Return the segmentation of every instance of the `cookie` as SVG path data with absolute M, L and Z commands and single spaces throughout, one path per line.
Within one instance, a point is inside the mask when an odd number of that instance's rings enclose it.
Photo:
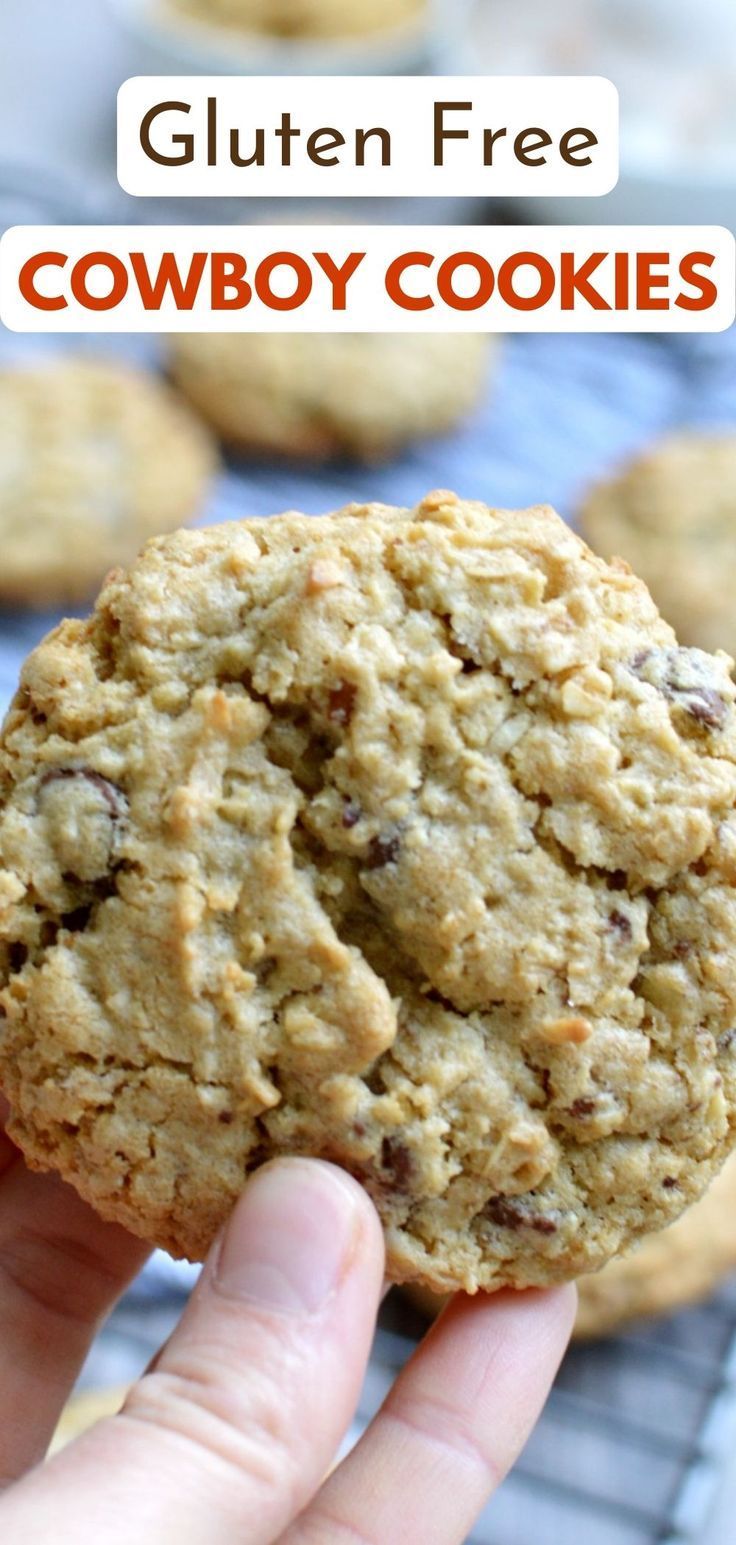
M 1 735 L 0 782 L 0 1081 L 14 1111 L 8 1130 L 33 1165 L 58 1169 L 101 1213 L 179 1255 L 203 1257 L 251 1169 L 278 1153 L 323 1155 L 363 1181 L 385 1223 L 389 1276 L 443 1289 L 551 1283 L 594 1269 L 646 1231 L 664 1226 L 700 1194 L 733 1145 L 736 1089 L 736 693 L 727 658 L 682 648 L 626 565 L 606 566 L 549 508 L 503 512 L 437 492 L 413 509 L 353 505 L 324 518 L 292 514 L 155 538 L 129 572 L 111 576 L 90 619 L 63 623 L 29 657 Z
M 376 461 L 390 456 L 412 439 L 449 430 L 475 406 L 485 385 L 491 341 L 484 335 L 279 334 L 182 334 L 170 339 L 170 366 L 173 379 L 221 438 L 236 449 L 266 453 L 280 453 L 322 460 L 344 453 Z
M 80 1437 L 98 1422 L 118 1414 L 122 1407 L 128 1391 L 127 1386 L 113 1386 L 97 1390 L 86 1390 L 74 1395 L 65 1408 L 60 1419 L 49 1449 L 49 1457 L 59 1452 L 71 1442 Z
M 581 1279 L 575 1334 L 581 1338 L 603 1335 L 634 1318 L 669 1313 L 707 1297 L 731 1270 L 736 1269 L 736 1160 L 732 1156 L 700 1201 L 666 1229 L 645 1238 L 635 1251 L 610 1263 L 600 1272 Z
M 363 0 L 168 0 L 170 7 L 179 14 L 204 23 L 287 38 L 330 38 L 358 37 L 396 28 L 419 17 L 426 8 L 425 0 L 373 0 L 369 5 Z
M 68 356 L 51 362 L 0 369 L 0 601 L 43 607 L 85 600 L 112 565 L 131 561 L 144 540 L 155 533 L 179 526 L 197 513 L 217 459 L 206 428 L 163 381 L 125 364 Z
M 616 552 L 628 560 L 649 586 L 664 615 L 672 622 L 683 642 L 709 650 L 720 648 L 736 654 L 736 435 L 692 432 L 669 437 L 629 463 L 618 475 L 597 485 L 590 493 L 580 516 L 583 532 L 594 548 L 606 557 Z
M 614 1259 L 596 1273 L 581 1278 L 578 1283 L 578 1308 L 574 1332 L 576 1338 L 593 1338 L 613 1333 L 632 1319 L 669 1313 L 704 1299 L 736 1266 L 736 1158 L 731 1156 L 703 1197 L 664 1230 L 646 1236 L 631 1253 Z M 403 1290 L 426 1317 L 434 1318 L 448 1300 L 414 1284 Z

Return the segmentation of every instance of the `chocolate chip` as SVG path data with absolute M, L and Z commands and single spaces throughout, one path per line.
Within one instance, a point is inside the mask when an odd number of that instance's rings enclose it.
M 722 696 L 713 689 L 702 689 L 686 703 L 686 708 L 688 713 L 698 722 L 711 729 L 721 729 L 725 722 L 727 706 Z
M 685 712 L 697 723 L 710 730 L 720 730 L 726 721 L 728 705 L 720 691 L 713 685 L 713 662 L 702 650 L 677 647 L 668 649 L 649 649 L 638 653 L 631 659 L 629 669 L 640 679 L 655 687 L 675 707 Z
M 371 840 L 365 862 L 365 867 L 370 870 L 384 867 L 397 861 L 401 848 L 400 837 L 395 834 L 380 834 Z
M 525 1218 L 525 1225 L 544 1235 L 551 1235 L 557 1232 L 557 1225 L 552 1219 L 544 1217 L 540 1215 L 534 1215 Z
M 385 1137 L 382 1142 L 381 1153 L 381 1163 L 383 1171 L 390 1176 L 391 1185 L 400 1190 L 408 1190 L 413 1167 L 411 1154 L 409 1150 L 404 1144 L 393 1138 Z
M 663 1179 L 662 1184 L 664 1188 L 668 1189 L 679 1188 L 679 1182 L 676 1177 L 668 1176 Z
M 533 1213 L 511 1201 L 506 1197 L 500 1195 L 489 1199 L 483 1210 L 483 1216 L 490 1222 L 498 1226 L 514 1230 L 529 1228 L 541 1234 L 551 1235 L 557 1232 L 557 1225 L 552 1219 Z
M 489 1224 L 498 1224 L 498 1228 L 524 1228 L 524 1215 L 517 1207 L 512 1207 L 504 1196 L 492 1196 L 482 1211 L 482 1216 L 487 1217 Z
M 568 1108 L 568 1113 L 573 1119 L 584 1118 L 593 1114 L 596 1109 L 596 1100 L 592 1098 L 579 1098 L 572 1103 Z
M 74 885 L 102 882 L 119 860 L 128 808 L 126 796 L 118 786 L 92 768 L 84 765 L 49 768 L 40 780 L 38 796 L 39 810 L 47 821 L 45 835 L 65 882 Z M 66 819 L 70 810 L 74 819 Z
M 609 922 L 611 929 L 616 931 L 620 935 L 622 939 L 631 939 L 632 935 L 632 927 L 630 919 L 625 914 L 615 909 L 609 916 Z
M 395 1138 L 385 1137 L 382 1141 L 379 1161 L 377 1157 L 360 1161 L 348 1158 L 343 1152 L 323 1147 L 319 1156 L 344 1167 L 378 1201 L 398 1192 L 408 1193 L 413 1171 L 412 1155 L 404 1143 Z M 362 1122 L 356 1122 L 354 1128 L 355 1134 L 359 1139 L 365 1135 L 366 1128 Z
M 686 960 L 692 953 L 693 946 L 691 942 L 686 940 L 680 940 L 673 946 L 673 953 L 676 958 L 680 960 Z
M 225 1110 L 219 1113 L 218 1118 L 219 1123 L 226 1125 L 232 1124 L 234 1119 L 233 1113 Z
M 108 807 L 112 819 L 117 820 L 126 813 L 128 806 L 126 797 L 120 788 L 91 768 L 85 767 L 61 767 L 51 769 L 45 773 L 40 782 L 41 789 L 57 781 L 79 778 L 83 779 L 97 789 L 102 795 Z
M 361 818 L 361 809 L 357 804 L 351 801 L 346 801 L 342 817 L 342 827 L 348 830 L 353 828 L 357 825 Z
M 348 724 L 351 720 L 357 695 L 357 688 L 354 684 L 343 681 L 335 688 L 330 691 L 328 698 L 328 717 L 331 722 L 344 726 Z

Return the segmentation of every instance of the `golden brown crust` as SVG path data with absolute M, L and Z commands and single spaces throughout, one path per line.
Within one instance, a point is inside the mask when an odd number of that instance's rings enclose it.
M 574 1332 L 575 1338 L 591 1338 L 611 1334 L 633 1319 L 673 1312 L 704 1299 L 736 1266 L 736 1159 L 731 1157 L 702 1198 L 666 1229 L 646 1236 L 631 1253 L 612 1260 L 599 1271 L 578 1280 L 578 1308 Z M 434 1318 L 448 1300 L 414 1284 L 405 1289 L 407 1296 L 427 1317 Z
M 583 1338 L 601 1335 L 634 1318 L 670 1312 L 705 1298 L 736 1265 L 736 1160 L 731 1157 L 702 1198 L 666 1230 L 650 1235 L 630 1254 L 609 1263 L 601 1272 L 581 1279 L 575 1334 Z

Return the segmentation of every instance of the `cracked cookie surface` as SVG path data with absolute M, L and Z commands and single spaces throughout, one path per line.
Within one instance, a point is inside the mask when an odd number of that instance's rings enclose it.
M 591 1338 L 611 1334 L 631 1320 L 647 1316 L 670 1314 L 707 1297 L 736 1266 L 736 1156 L 731 1155 L 704 1195 L 669 1227 L 645 1236 L 632 1251 L 609 1261 L 601 1270 L 578 1279 L 578 1306 L 573 1335 L 577 1338 Z M 415 1285 L 406 1288 L 407 1297 L 428 1317 L 435 1318 L 449 1299 Z
M 214 442 L 187 405 L 159 378 L 124 364 L 74 355 L 0 370 L 0 599 L 43 607 L 81 601 L 94 593 L 110 566 L 131 561 L 143 541 L 155 533 L 183 524 L 196 515 L 217 462 Z
M 668 1314 L 704 1298 L 736 1267 L 736 1158 L 731 1157 L 702 1198 L 664 1231 L 647 1236 L 633 1252 L 609 1263 L 601 1272 L 581 1279 L 575 1333 L 579 1338 L 602 1335 L 636 1317 Z
M 252 1167 L 276 1153 L 318 1153 L 348 1167 L 374 1196 L 386 1229 L 391 1277 L 449 1289 L 552 1282 L 591 1270 L 645 1231 L 664 1226 L 701 1192 L 732 1146 L 736 1084 L 736 717 L 728 657 L 681 649 L 642 585 L 624 565 L 604 565 L 550 510 L 494 511 L 440 492 L 410 511 L 357 505 L 318 519 L 293 514 L 156 538 L 128 574 L 112 575 L 89 622 L 65 622 L 29 657 L 3 731 L 0 783 L 0 1081 L 14 1109 L 10 1132 L 34 1164 L 58 1168 L 101 1212 L 179 1254 L 203 1255 Z
M 606 558 L 619 553 L 649 585 L 657 603 L 684 643 L 736 653 L 736 617 L 733 600 L 736 577 L 736 434 L 691 432 L 667 437 L 627 464 L 620 472 L 591 489 L 581 513 L 581 528 L 593 547 Z

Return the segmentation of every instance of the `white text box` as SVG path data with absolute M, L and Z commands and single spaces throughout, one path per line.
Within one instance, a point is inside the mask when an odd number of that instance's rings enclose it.
M 395 226 L 249 227 L 27 227 L 12 228 L 0 239 L 0 318 L 11 329 L 30 332 L 283 331 L 487 331 L 706 332 L 723 330 L 735 321 L 736 241 L 723 227 L 503 227 Z
M 123 84 L 118 95 L 118 179 L 127 193 L 143 196 L 278 197 L 600 195 L 611 191 L 618 178 L 618 94 L 612 82 L 598 77 L 134 77 Z

